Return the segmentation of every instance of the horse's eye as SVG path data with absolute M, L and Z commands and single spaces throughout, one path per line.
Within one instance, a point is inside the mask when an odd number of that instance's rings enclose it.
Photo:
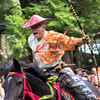
M 18 81 L 17 84 L 19 85 L 23 83 L 22 81 Z

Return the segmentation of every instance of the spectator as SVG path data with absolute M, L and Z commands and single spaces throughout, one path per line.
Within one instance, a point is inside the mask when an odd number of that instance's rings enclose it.
M 0 82 L 0 100 L 4 100 L 4 89 L 2 88 L 2 84 L 4 81 L 4 76 L 2 76 Z
M 99 89 L 100 92 L 99 86 L 98 79 L 98 77 L 100 82 L 100 77 L 98 76 L 97 78 L 97 76 L 97 72 L 95 67 L 94 67 L 90 70 L 94 73 L 91 75 L 89 75 L 89 83 L 90 81 L 93 85 L 97 86 L 95 87 Z M 100 73 L 98 73 L 98 75 L 100 75 Z
M 82 69 L 80 68 L 75 70 L 76 75 L 80 76 L 82 79 L 83 80 L 88 80 L 87 77 L 87 73 L 86 72 L 82 72 Z

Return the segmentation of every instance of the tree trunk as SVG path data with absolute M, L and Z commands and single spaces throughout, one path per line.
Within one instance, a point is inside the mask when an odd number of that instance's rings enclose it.
M 81 59 L 79 49 L 76 49 L 74 52 L 74 57 L 73 55 L 74 59 L 73 57 L 74 60 L 73 60 L 77 67 L 81 67 L 81 60 L 80 62 Z
M 65 51 L 65 53 L 63 57 L 62 56 L 62 60 L 66 63 L 69 64 L 73 63 L 73 51 Z
M 0 34 L 0 62 L 3 62 L 7 60 L 7 53 L 6 48 L 6 44 L 5 33 L 4 35 L 2 31 Z

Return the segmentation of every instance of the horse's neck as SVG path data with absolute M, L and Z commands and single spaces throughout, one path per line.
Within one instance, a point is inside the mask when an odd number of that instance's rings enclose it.
M 36 77 L 32 75 L 30 77 L 29 75 L 27 79 L 32 89 L 33 93 L 34 93 L 39 96 L 41 97 L 41 96 L 50 94 L 51 92 L 49 86 L 39 78 Z

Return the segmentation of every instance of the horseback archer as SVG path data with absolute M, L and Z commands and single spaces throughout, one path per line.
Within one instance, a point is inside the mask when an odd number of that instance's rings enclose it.
M 37 62 L 40 69 L 53 69 L 59 65 L 62 61 L 61 57 L 64 55 L 64 51 L 71 50 L 75 50 L 76 45 L 78 47 L 79 47 L 83 44 L 88 43 L 90 40 L 89 36 L 85 35 L 81 38 L 67 37 L 69 36 L 65 35 L 66 33 L 63 34 L 58 32 L 51 31 L 47 31 L 46 28 L 46 22 L 51 19 L 49 18 L 44 18 L 38 15 L 33 15 L 32 17 L 23 24 L 23 28 L 26 28 L 31 27 L 31 32 L 33 33 L 29 36 L 28 41 L 29 45 L 31 48 L 33 52 L 35 59 Z M 76 93 L 78 98 L 84 99 L 82 98 L 89 99 L 94 98 L 96 100 L 96 97 L 92 91 L 76 76 L 75 75 L 74 73 L 71 73 L 71 75 L 73 74 L 72 78 L 74 76 L 80 81 L 77 81 L 73 79 L 70 78 L 72 77 L 69 77 L 69 80 L 74 80 L 72 81 L 77 83 L 74 83 L 79 86 L 77 86 L 79 90 L 80 91 L 81 91 L 80 95 L 76 90 L 74 91 L 78 93 Z M 81 85 L 86 88 L 85 91 L 82 92 L 82 90 Z M 70 84 L 70 88 L 72 88 L 74 87 L 73 84 Z M 65 80 L 66 82 L 68 81 L 68 77 L 67 76 Z M 67 86 L 65 83 L 64 85 L 67 87 Z M 68 75 L 67 72 L 66 74 Z M 90 94 L 85 94 L 88 93 Z

